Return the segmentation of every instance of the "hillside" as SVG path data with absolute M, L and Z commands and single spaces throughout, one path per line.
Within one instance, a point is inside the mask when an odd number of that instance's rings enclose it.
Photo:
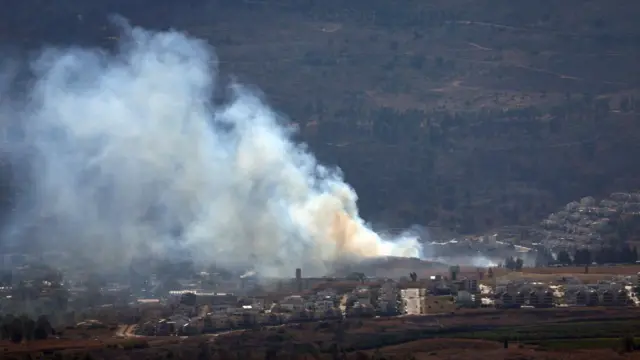
M 268 0 L 262 1 L 202 0 L 180 1 L 63 0 L 45 3 L 27 0 L 8 2 L 0 14 L 0 39 L 4 48 L 32 49 L 48 43 L 112 46 L 114 34 L 107 21 L 107 15 L 116 12 L 128 17 L 134 24 L 154 28 L 175 28 L 205 39 L 215 46 L 223 72 L 261 89 L 270 103 L 300 127 L 300 139 L 307 142 L 323 163 L 338 165 L 359 194 L 363 217 L 394 227 L 430 223 L 471 233 L 505 224 L 532 224 L 569 201 L 586 195 L 603 196 L 612 192 L 632 190 L 640 185 L 640 172 L 632 155 L 639 149 L 640 75 L 636 62 L 640 54 L 640 28 L 635 24 L 640 14 L 640 4 L 611 0 L 583 0 L 520 2 L 501 0 L 394 1 L 386 0 Z

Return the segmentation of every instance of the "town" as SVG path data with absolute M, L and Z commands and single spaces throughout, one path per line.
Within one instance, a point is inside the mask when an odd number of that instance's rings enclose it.
M 34 318 L 46 316 L 54 326 L 106 326 L 116 323 L 120 324 L 112 335 L 119 337 L 148 336 L 183 336 L 219 333 L 242 329 L 307 322 L 359 318 L 446 315 L 465 309 L 515 309 L 522 308 L 623 307 L 639 305 L 640 273 L 625 275 L 575 274 L 537 275 L 504 267 L 480 268 L 453 266 L 410 272 L 398 278 L 373 277 L 361 272 L 354 272 L 341 277 L 303 277 L 303 269 L 297 269 L 290 279 L 261 279 L 254 271 L 239 275 L 226 272 L 203 272 L 169 280 L 160 274 L 140 275 L 132 268 L 126 282 L 92 275 L 83 278 L 70 274 L 66 277 L 48 266 L 15 262 L 15 255 L 13 261 L 18 265 L 5 272 L 1 289 L 0 310 L 1 314 L 27 314 Z

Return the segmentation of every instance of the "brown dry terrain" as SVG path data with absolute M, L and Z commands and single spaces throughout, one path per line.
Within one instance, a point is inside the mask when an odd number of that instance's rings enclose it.
M 631 276 L 635 277 L 640 271 L 640 266 L 636 265 L 614 265 L 610 266 L 593 266 L 588 268 L 588 273 L 585 273 L 585 267 L 555 267 L 533 268 L 524 268 L 519 273 L 502 268 L 494 269 L 494 275 L 499 278 L 520 279 L 524 279 L 553 282 L 557 281 L 565 277 L 569 277 L 577 279 L 581 281 L 594 283 L 600 280 L 610 280 L 613 278 L 621 276 Z M 470 271 L 462 274 L 472 276 L 474 272 Z
M 592 266 L 588 268 L 588 273 L 591 274 L 618 275 L 637 275 L 640 271 L 640 265 L 620 265 L 618 266 L 614 265 L 612 266 Z M 572 267 L 560 267 L 528 268 L 524 268 L 522 272 L 526 274 L 583 274 L 585 270 L 584 266 L 574 266 Z
M 640 271 L 640 265 L 613 265 L 590 266 L 586 275 L 584 266 L 522 268 L 522 271 L 513 271 L 503 268 L 492 268 L 495 278 L 525 279 L 549 282 L 556 282 L 565 277 L 570 277 L 586 282 L 595 282 L 599 280 L 608 280 L 621 276 L 636 276 Z M 401 286 L 423 286 L 425 281 L 431 276 L 440 275 L 449 277 L 449 268 L 445 266 L 435 266 L 430 261 L 398 262 L 403 265 L 397 270 L 398 276 L 408 277 L 410 272 L 416 272 L 422 281 L 423 285 L 412 283 L 401 284 Z M 312 290 L 315 291 L 330 288 L 342 293 L 352 290 L 360 285 L 375 285 L 375 283 L 362 283 L 356 280 L 330 281 L 315 284 Z M 487 277 L 487 270 L 473 267 L 461 267 L 459 277 L 477 278 L 479 270 L 484 273 L 484 282 L 489 283 L 493 281 Z
M 502 276 L 512 274 L 533 278 L 537 276 L 547 277 L 551 275 L 556 277 L 567 276 L 587 276 L 591 275 L 599 277 L 630 276 L 634 276 L 640 273 L 640 265 L 601 265 L 597 266 L 588 266 L 588 274 L 585 274 L 585 266 L 549 267 L 525 267 L 520 271 L 516 272 L 503 268 L 493 268 L 492 270 L 495 276 Z M 419 265 L 412 267 L 407 267 L 407 274 L 411 271 L 417 271 L 420 278 L 425 278 L 432 275 L 448 275 L 448 267 L 431 267 L 427 261 L 424 265 Z M 472 267 L 461 267 L 459 275 L 461 276 L 476 277 L 478 273 L 478 268 Z M 487 269 L 481 269 L 486 276 Z

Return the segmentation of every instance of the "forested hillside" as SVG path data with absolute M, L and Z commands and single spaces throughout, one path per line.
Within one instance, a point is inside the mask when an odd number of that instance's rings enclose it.
M 0 14 L 0 39 L 3 47 L 16 53 L 48 44 L 79 44 L 110 47 L 117 35 L 107 22 L 108 14 L 121 13 L 135 24 L 160 29 L 172 27 L 211 41 L 220 57 L 222 71 L 261 88 L 269 102 L 301 127 L 300 139 L 309 143 L 322 162 L 339 165 L 360 196 L 361 210 L 365 218 L 392 226 L 434 223 L 468 233 L 506 224 L 532 224 L 571 199 L 637 188 L 640 183 L 640 170 L 636 165 L 640 131 L 640 69 L 637 64 L 640 53 L 639 3 L 616 0 L 581 0 L 524 2 L 501 0 L 366 0 L 172 0 L 57 0 L 51 1 L 13 0 L 4 2 Z

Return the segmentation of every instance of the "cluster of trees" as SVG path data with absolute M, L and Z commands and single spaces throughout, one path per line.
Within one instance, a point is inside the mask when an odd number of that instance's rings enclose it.
M 55 334 L 55 331 L 46 316 L 39 316 L 35 321 L 26 315 L 22 315 L 17 317 L 10 314 L 0 318 L 0 338 L 3 340 L 9 340 L 15 343 L 20 343 L 24 341 L 41 340 L 47 339 L 49 335 Z
M 505 259 L 504 267 L 511 270 L 518 271 L 522 269 L 524 261 L 521 258 L 517 257 L 509 257 Z
M 638 251 L 636 247 L 621 246 L 617 247 L 606 246 L 598 249 L 578 249 L 572 253 L 566 250 L 559 251 L 555 256 L 547 249 L 542 249 L 538 250 L 536 261 L 536 266 L 559 265 L 576 265 L 585 266 L 593 263 L 602 264 L 624 264 L 635 263 L 638 259 Z
M 471 179 L 481 188 L 486 187 L 480 182 L 495 183 L 500 195 L 504 194 L 506 181 L 526 181 L 529 186 L 551 192 L 561 202 L 563 198 L 582 193 L 585 188 L 604 188 L 608 179 L 615 179 L 618 174 L 601 171 L 608 176 L 589 176 L 586 182 L 577 164 L 564 161 L 553 161 L 545 147 L 554 147 L 557 159 L 574 158 L 569 152 L 582 147 L 583 161 L 597 161 L 597 149 L 608 148 L 606 144 L 596 147 L 593 142 L 584 141 L 580 145 L 560 146 L 552 136 L 566 138 L 567 144 L 580 142 L 568 137 L 596 134 L 608 135 L 590 128 L 593 118 L 610 127 L 610 122 L 600 121 L 611 115 L 609 101 L 587 93 L 575 100 L 567 93 L 566 102 L 548 110 L 541 107 L 512 108 L 505 113 L 499 105 L 492 110 L 468 111 L 431 109 L 427 111 L 415 110 L 399 111 L 393 107 L 374 108 L 368 105 L 365 94 L 349 94 L 341 89 L 323 95 L 306 106 L 299 106 L 300 97 L 273 96 L 290 98 L 284 109 L 302 123 L 307 119 L 320 118 L 315 139 L 304 139 L 312 143 L 335 144 L 342 133 L 350 141 L 367 135 L 373 144 L 365 153 L 372 154 L 375 144 L 395 146 L 386 150 L 389 158 L 372 161 L 375 156 L 354 155 L 354 147 L 344 146 L 342 155 L 337 153 L 327 158 L 326 162 L 355 165 L 341 167 L 352 170 L 350 180 L 362 195 L 361 210 L 365 216 L 373 215 L 381 208 L 390 208 L 408 199 L 421 206 L 402 215 L 403 226 L 435 220 L 448 227 L 460 226 L 460 232 L 470 233 L 480 231 L 486 222 L 505 223 L 525 223 L 547 212 L 543 205 L 532 202 L 506 209 L 499 214 L 485 214 L 471 209 L 479 196 L 499 197 L 474 191 L 470 184 L 461 183 L 460 177 Z M 344 17 L 386 28 L 404 27 L 410 29 L 417 28 L 413 35 L 418 40 L 425 28 L 439 26 L 453 27 L 469 10 L 446 5 L 427 6 L 421 1 L 409 0 L 401 6 L 385 0 L 353 1 L 340 0 L 308 1 L 282 0 L 248 1 L 218 0 L 215 10 L 246 8 L 258 10 L 295 11 L 311 15 L 315 20 L 324 18 L 336 21 Z M 132 19 L 133 23 L 147 23 L 146 18 L 159 22 L 179 8 L 187 9 L 191 6 L 169 6 L 166 0 L 149 12 L 149 1 L 128 2 L 123 0 L 92 3 L 91 12 L 84 1 L 68 0 L 48 7 L 48 18 L 74 29 L 79 29 L 78 15 L 82 15 L 85 23 L 92 23 L 94 18 L 115 11 Z M 460 61 L 439 57 L 423 57 L 418 51 L 407 63 L 396 53 L 397 41 L 389 44 L 389 57 L 395 58 L 382 66 L 402 70 L 414 68 L 423 74 L 449 76 L 466 71 Z M 43 36 L 62 31 L 59 26 L 41 25 L 25 26 L 21 16 L 15 17 L 17 9 L 4 15 L 10 25 L 6 32 L 17 38 L 18 28 L 39 29 Z M 334 53 L 315 50 L 300 60 L 308 64 L 337 64 Z M 628 96 L 618 105 L 623 112 L 640 110 L 640 99 Z M 395 83 L 385 81 L 386 93 L 406 93 L 403 77 L 398 76 Z M 369 176 L 379 172 L 381 162 L 390 167 L 386 172 L 394 175 L 387 178 Z M 437 218 L 440 208 L 460 215 Z M 73 35 L 60 37 L 73 39 L 90 31 L 72 31 Z M 616 140 L 614 147 L 624 154 L 626 144 Z M 16 2 L 26 15 L 34 7 Z M 373 64 L 381 56 L 370 56 L 364 67 Z M 616 166 L 616 170 L 633 171 L 634 167 Z M 367 130 L 357 125 L 367 121 L 372 122 Z M 447 169 L 435 169 L 439 164 L 450 164 Z M 190 4 L 205 4 L 204 0 L 192 0 Z M 452 184 L 439 190 L 438 183 Z M 404 159 L 411 159 L 411 164 L 400 163 Z M 408 149 L 403 155 L 396 147 Z M 456 158 L 455 151 L 465 153 Z M 486 11 L 481 6 L 473 11 Z M 569 128 L 575 125 L 584 131 Z M 94 37 L 104 37 L 102 31 Z M 36 16 L 39 22 L 46 17 Z
M 529 224 L 569 197 L 603 187 L 606 179 L 617 177 L 616 170 L 603 163 L 598 164 L 599 169 L 610 176 L 600 178 L 595 182 L 585 182 L 581 176 L 583 162 L 593 162 L 610 154 L 597 153 L 592 134 L 604 134 L 599 141 L 610 142 L 609 134 L 617 132 L 609 126 L 608 133 L 599 128 L 608 122 L 597 121 L 611 116 L 595 104 L 571 100 L 565 106 L 543 111 L 534 107 L 506 111 L 494 109 L 465 113 L 434 110 L 412 110 L 401 112 L 392 108 L 366 109 L 353 108 L 349 120 L 337 119 L 333 114 L 321 121 L 305 138 L 319 153 L 335 160 L 342 169 L 355 169 L 349 180 L 362 195 L 361 209 L 364 214 L 404 198 L 410 198 L 421 207 L 401 216 L 408 222 L 423 222 L 425 218 L 431 220 L 438 216 L 436 208 L 458 213 L 454 219 L 437 219 L 442 226 L 459 227 L 461 232 L 473 233 L 487 226 L 522 223 Z M 367 162 L 364 150 L 354 156 L 354 146 L 334 147 L 322 145 L 342 141 L 352 144 L 357 139 L 359 148 L 370 147 L 373 154 L 386 144 L 385 152 L 394 159 L 394 163 L 386 162 L 387 171 L 394 173 L 393 177 L 378 177 L 374 182 L 366 176 L 380 166 L 380 161 Z M 556 195 L 557 204 L 551 198 L 513 199 L 505 190 L 504 184 L 510 181 L 523 181 L 533 188 L 544 190 Z M 498 206 L 496 213 L 489 214 L 485 211 L 475 211 L 473 205 L 479 193 L 475 188 L 486 181 L 483 191 L 494 192 L 499 205 L 514 204 L 510 206 Z M 451 170 L 438 175 L 437 165 L 450 162 Z M 499 187 L 494 180 L 496 172 L 504 175 Z M 576 160 L 572 163 L 555 161 L 566 156 Z M 451 176 L 455 168 L 465 176 L 455 178 Z M 549 121 L 539 120 L 545 114 L 551 117 Z M 575 129 L 579 117 L 586 119 Z M 566 181 L 557 182 L 559 173 Z M 550 159 L 551 153 L 559 155 Z M 307 113 L 300 118 L 311 117 Z M 357 122 L 352 119 L 368 119 Z M 468 129 L 473 129 L 473 137 Z
M 597 250 L 581 249 L 575 251 L 572 256 L 566 251 L 561 251 L 557 254 L 556 263 L 564 265 L 588 265 L 594 263 L 602 264 L 611 263 L 635 263 L 638 259 L 638 252 L 636 247 L 633 248 L 624 246 L 619 248 L 605 247 Z

